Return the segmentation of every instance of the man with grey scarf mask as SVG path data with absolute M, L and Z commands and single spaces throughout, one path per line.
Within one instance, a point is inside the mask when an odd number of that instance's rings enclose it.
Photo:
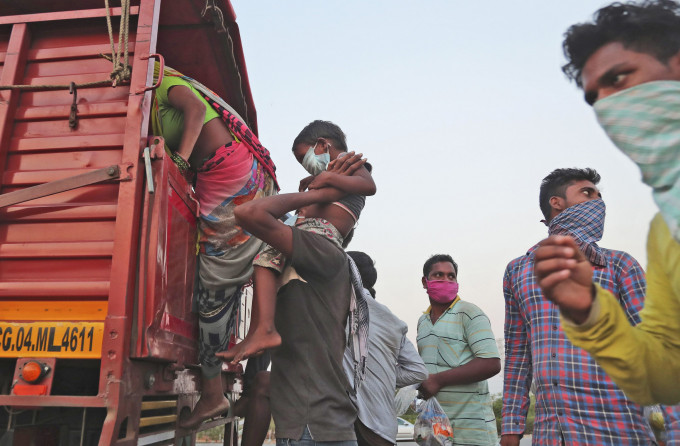
M 585 351 L 573 345 L 560 327 L 560 313 L 558 307 L 545 299 L 534 275 L 535 254 L 538 248 L 535 244 L 526 254 L 508 263 L 503 282 L 506 306 L 505 327 L 505 359 L 501 439 L 501 446 L 517 446 L 525 428 L 530 386 L 535 385 L 536 411 L 533 433 L 534 444 L 608 446 L 653 444 L 654 436 L 646 420 L 643 407 L 629 400 L 616 385 Z M 550 236 L 569 236 L 593 265 L 595 282 L 615 295 L 617 304 L 625 314 L 626 322 L 634 325 L 640 322 L 638 314 L 643 305 L 645 282 L 643 269 L 629 253 L 602 248 L 597 243 L 604 233 L 605 205 L 597 186 L 601 176 L 593 169 L 555 169 L 544 178 L 540 186 L 539 202 Z

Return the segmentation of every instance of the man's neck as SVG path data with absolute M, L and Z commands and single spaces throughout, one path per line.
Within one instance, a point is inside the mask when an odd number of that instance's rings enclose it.
M 435 323 L 441 316 L 449 307 L 450 303 L 446 304 L 434 303 L 430 301 L 431 305 L 430 312 L 430 318 L 432 323 Z

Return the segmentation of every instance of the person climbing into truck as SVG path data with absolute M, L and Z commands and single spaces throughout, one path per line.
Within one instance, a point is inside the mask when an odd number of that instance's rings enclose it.
M 191 415 L 179 421 L 180 427 L 189 429 L 197 427 L 205 420 L 228 411 L 230 403 L 224 394 L 221 374 L 222 362 L 215 354 L 228 348 L 229 338 L 233 328 L 242 288 L 250 279 L 252 272 L 252 261 L 262 247 L 262 242 L 234 223 L 234 212 L 237 207 L 250 201 L 275 194 L 278 189 L 274 165 L 268 151 L 246 125 L 221 98 L 198 82 L 166 66 L 161 83 L 154 96 L 152 119 L 154 133 L 163 136 L 168 153 L 182 173 L 190 177 L 195 176 L 195 191 L 200 207 L 199 226 L 198 277 L 192 308 L 198 313 L 199 327 L 199 356 L 202 372 L 201 395 Z M 156 76 L 160 70 L 157 63 Z

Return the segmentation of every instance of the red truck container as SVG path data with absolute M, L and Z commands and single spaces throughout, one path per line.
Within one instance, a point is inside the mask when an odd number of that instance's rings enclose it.
M 200 370 L 197 365 L 197 320 L 190 310 L 196 264 L 196 202 L 191 189 L 164 151 L 162 139 L 150 134 L 154 61 L 161 61 L 203 82 L 230 103 L 256 133 L 256 118 L 234 12 L 228 0 L 135 0 L 109 5 L 106 0 L 12 0 L 0 2 L 0 360 L 0 445 L 124 445 L 193 444 L 196 433 L 178 430 L 177 419 L 194 407 L 200 388 Z M 131 74 L 112 85 L 113 62 L 101 55 L 119 54 L 124 66 L 126 47 Z M 234 418 L 225 417 L 205 423 L 199 430 L 226 424 L 226 445 L 234 438 Z M 225 385 L 233 393 L 240 391 L 239 369 L 224 370 Z

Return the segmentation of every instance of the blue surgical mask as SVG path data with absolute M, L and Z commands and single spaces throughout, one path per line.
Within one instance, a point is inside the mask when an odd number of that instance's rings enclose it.
M 285 217 L 286 217 L 283 222 L 286 225 L 290 226 L 294 226 L 298 218 L 297 214 L 286 214 Z
M 317 144 L 309 148 L 302 161 L 302 166 L 312 175 L 317 175 L 326 170 L 327 166 L 330 161 L 330 154 L 327 152 L 323 153 L 320 155 L 315 155 L 315 149 Z

